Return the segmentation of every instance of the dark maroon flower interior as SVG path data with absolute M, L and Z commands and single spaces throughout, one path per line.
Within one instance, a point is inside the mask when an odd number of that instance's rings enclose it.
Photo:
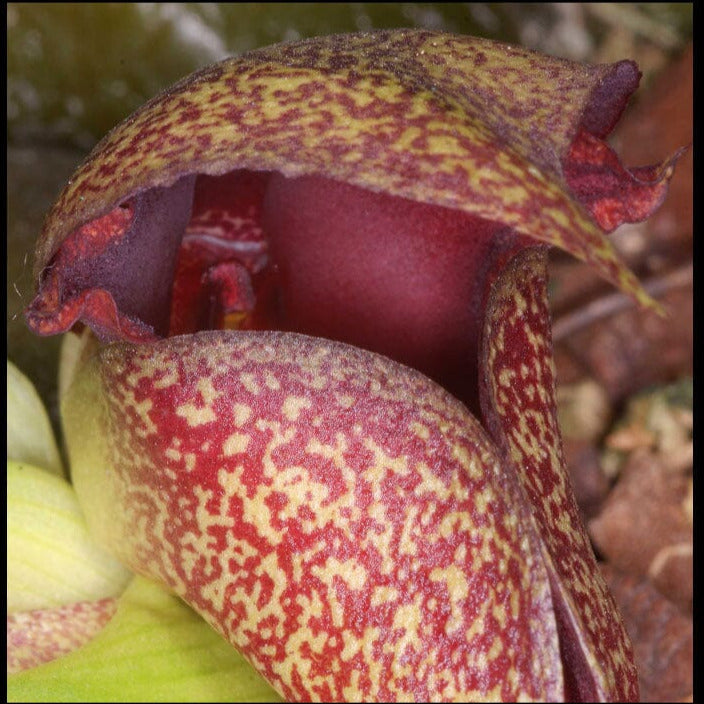
M 422 371 L 476 410 L 478 335 L 487 277 L 498 257 L 517 245 L 519 240 L 507 227 L 458 211 L 390 196 L 319 177 L 286 178 L 278 173 L 235 171 L 221 177 L 199 176 L 196 182 L 192 215 L 180 248 L 174 284 L 169 335 L 211 328 L 270 329 L 288 330 L 342 341 L 385 355 Z

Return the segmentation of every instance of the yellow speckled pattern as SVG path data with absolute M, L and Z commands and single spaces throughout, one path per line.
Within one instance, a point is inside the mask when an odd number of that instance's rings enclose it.
M 514 474 L 505 471 L 484 431 L 462 405 L 422 375 L 380 356 L 337 343 L 286 333 L 208 332 L 142 346 L 115 344 L 102 349 L 79 373 L 62 406 L 74 482 L 92 530 L 133 569 L 172 588 L 238 648 L 284 697 L 294 701 L 408 701 L 563 700 L 563 684 L 551 591 L 538 533 L 534 530 Z
M 602 275 L 649 306 L 652 302 L 633 276 L 617 259 L 613 248 L 566 187 L 561 164 L 596 92 L 619 71 L 638 75 L 630 63 L 587 66 L 480 39 L 418 30 L 396 30 L 380 33 L 322 37 L 258 50 L 201 70 L 155 97 L 106 136 L 74 174 L 47 218 L 37 249 L 35 272 L 37 281 L 64 239 L 83 224 L 104 215 L 146 188 L 170 185 L 187 173 L 221 174 L 234 169 L 275 170 L 290 176 L 317 174 L 386 193 L 466 211 L 514 227 L 519 233 L 556 245 L 595 265 Z M 632 88 L 621 88 L 615 100 L 623 103 Z
M 637 700 L 637 681 L 631 645 L 615 604 L 601 576 L 580 517 L 565 467 L 555 401 L 555 375 L 546 288 L 546 252 L 544 248 L 526 250 L 514 257 L 495 282 L 489 300 L 483 347 L 486 420 L 496 444 L 512 462 L 530 504 L 546 550 L 546 565 L 557 578 L 554 587 L 557 597 L 576 624 L 577 641 L 595 681 L 596 695 L 600 700 L 627 701 Z

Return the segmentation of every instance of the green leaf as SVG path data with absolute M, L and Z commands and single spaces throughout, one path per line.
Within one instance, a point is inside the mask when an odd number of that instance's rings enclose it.
M 246 660 L 185 604 L 156 585 L 136 576 L 119 601 L 117 613 L 99 635 L 85 646 L 58 660 L 8 677 L 8 701 L 120 701 L 199 701 L 248 702 L 282 701 L 272 688 L 256 673 Z
M 63 467 L 48 416 L 43 404 L 33 384 L 9 359 L 7 365 L 7 458 L 13 460 L 43 467 L 56 475 L 63 476 Z

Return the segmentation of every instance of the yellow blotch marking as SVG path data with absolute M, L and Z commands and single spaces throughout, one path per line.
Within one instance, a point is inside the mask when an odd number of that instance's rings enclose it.
M 475 528 L 474 523 L 470 515 L 465 511 L 456 511 L 445 514 L 438 529 L 439 534 L 443 538 L 447 538 L 457 533 L 462 532 L 469 533 Z
M 513 295 L 513 302 L 515 306 L 515 316 L 523 316 L 528 309 L 528 305 L 526 300 L 521 293 L 516 291 Z
M 499 374 L 498 379 L 501 386 L 507 388 L 511 388 L 513 384 L 513 380 L 515 376 L 515 372 L 510 369 L 503 369 Z
M 436 667 L 430 671 L 428 679 L 428 686 L 431 691 L 439 691 L 442 687 L 443 697 L 443 701 L 466 701 L 465 695 L 455 699 L 456 689 L 453 685 L 455 678 L 454 673 L 448 668 L 440 670 Z
M 315 516 L 312 520 L 308 519 L 303 527 L 311 530 L 317 527 L 323 527 L 327 522 L 334 521 L 338 517 L 336 508 L 332 516 L 324 505 L 329 496 L 329 489 L 325 484 L 314 481 L 304 467 L 293 466 L 281 468 L 272 478 L 271 491 L 283 492 L 287 499 L 287 504 L 281 508 L 279 515 L 282 520 L 293 519 L 298 519 L 299 511 L 302 507 L 310 507 Z
M 152 399 L 145 399 L 141 402 L 137 402 L 132 394 L 128 392 L 125 404 L 125 408 L 132 408 L 142 423 L 135 428 L 135 433 L 140 437 L 145 437 L 150 434 L 157 433 L 157 428 L 150 418 L 149 413 L 153 405 Z
M 496 499 L 495 494 L 490 485 L 486 485 L 482 490 L 474 495 L 474 503 L 478 513 L 485 514 L 489 505 Z
M 384 505 L 380 502 L 373 502 L 367 509 L 366 513 L 375 521 L 376 525 L 374 530 L 368 531 L 366 537 L 361 543 L 362 550 L 370 550 L 375 549 L 381 557 L 382 562 L 379 569 L 381 573 L 387 575 L 393 572 L 395 565 L 394 561 L 391 557 L 392 553 L 391 548 L 391 542 L 394 536 L 393 528 L 391 524 L 387 519 Z M 377 532 L 378 527 L 382 527 L 382 533 Z
M 246 540 L 238 538 L 234 535 L 232 531 L 226 531 L 227 549 L 223 552 L 231 559 L 236 559 L 237 562 L 243 564 L 249 558 L 259 556 L 259 550 Z
M 343 394 L 336 394 L 335 398 L 339 406 L 345 409 L 351 408 L 357 402 L 354 396 Z
M 582 542 L 580 533 L 575 530 L 567 511 L 560 511 L 559 509 L 562 505 L 562 501 L 556 504 L 556 510 L 552 513 L 552 517 L 555 527 L 566 536 L 570 536 L 574 541 Z
M 362 650 L 363 643 L 363 639 L 356 637 L 354 633 L 350 630 L 343 630 L 342 635 L 344 645 L 340 656 L 343 661 L 346 661 L 354 657 L 358 652 Z
M 235 403 L 232 410 L 234 422 L 237 426 L 242 426 L 251 417 L 252 411 L 251 407 L 240 403 Z
M 512 620 L 516 620 L 520 613 L 520 600 L 519 595 L 517 591 L 513 590 L 510 594 L 510 607 Z
M 292 422 L 296 422 L 302 410 L 311 408 L 312 404 L 310 400 L 305 397 L 287 396 L 282 405 L 282 413 L 286 419 Z
M 174 461 L 180 461 L 182 457 L 182 453 L 174 448 L 168 448 L 164 453 L 167 458 Z
M 276 655 L 277 648 L 274 644 L 268 644 L 261 647 L 261 652 L 268 657 L 272 657 Z
M 209 541 L 208 530 L 210 526 L 230 525 L 228 521 L 219 515 L 213 515 L 206 509 L 206 505 L 212 496 L 212 492 L 196 485 L 192 491 L 197 501 L 195 511 L 195 521 L 199 528 L 199 535 L 192 532 L 185 533 L 181 539 L 180 552 L 188 562 L 187 568 L 192 569 L 198 556 L 204 555 L 208 557 L 213 554 L 212 547 Z M 211 613 L 220 613 L 224 607 L 224 600 L 225 588 L 230 577 L 228 569 L 223 569 L 222 576 L 218 579 L 207 581 L 202 585 L 201 596 L 211 603 Z
M 330 612 L 333 625 L 339 629 L 344 625 L 344 609 L 337 596 L 336 590 L 332 587 L 331 583 L 327 583 L 327 593 L 328 607 Z M 311 571 L 314 573 L 315 567 Z
M 167 388 L 178 383 L 179 379 L 178 371 L 175 366 L 169 366 L 167 369 L 167 373 L 161 378 L 153 382 L 153 387 L 156 389 L 162 389 Z
M 277 623 L 282 612 L 282 607 L 281 602 L 283 593 L 288 585 L 285 571 L 280 567 L 276 553 L 272 552 L 264 557 L 254 571 L 255 576 L 260 579 L 261 575 L 267 575 L 274 582 L 274 587 L 270 598 L 259 611 L 254 611 L 252 614 L 248 624 L 249 627 L 256 629 L 258 622 L 266 620 L 271 615 L 275 615 Z M 252 603 L 256 603 L 258 595 L 252 597 Z M 261 585 L 261 581 L 257 581 L 257 587 Z
M 336 445 L 331 445 L 323 444 L 315 437 L 311 437 L 305 449 L 307 453 L 320 455 L 323 457 L 334 461 L 342 459 L 342 454 L 347 448 L 346 440 L 340 432 L 336 436 Z
M 416 528 L 418 523 L 417 516 L 419 509 L 417 505 L 411 505 L 405 512 L 404 521 L 402 531 L 399 541 L 399 554 L 415 555 L 417 551 L 417 546 L 413 536 L 417 533 Z
M 510 449 L 511 457 L 514 463 L 518 464 L 520 466 L 524 458 L 522 452 L 513 444 Z
M 360 671 L 354 670 L 350 678 L 350 683 L 343 688 L 343 697 L 344 701 L 354 702 L 357 701 L 361 702 L 365 699 L 359 683 L 360 677 Z
M 399 660 L 403 657 L 403 653 L 408 646 L 413 646 L 417 651 L 421 651 L 421 644 L 419 636 L 420 627 L 422 619 L 422 612 L 421 608 L 422 596 L 417 593 L 412 603 L 403 604 L 398 607 L 394 615 L 392 628 L 401 630 L 403 634 L 395 645 L 396 658 L 393 666 L 394 670 L 398 670 L 400 666 Z
M 193 453 L 187 453 L 184 458 L 187 471 L 191 471 L 195 468 L 196 460 L 196 455 Z
M 506 629 L 507 619 L 507 615 L 505 607 L 498 603 L 493 606 L 492 610 L 492 614 L 502 629 Z
M 477 460 L 478 458 L 470 456 L 468 450 L 462 445 L 455 443 L 452 448 L 452 452 L 453 458 L 459 462 L 461 466 L 465 468 L 471 478 L 476 480 L 480 480 L 483 478 L 484 474 L 483 464 Z
M 310 679 L 310 669 L 312 664 L 310 658 L 304 658 L 300 653 L 301 647 L 305 644 L 309 645 L 313 653 L 321 653 L 327 637 L 326 632 L 322 631 L 316 636 L 314 636 L 311 629 L 305 626 L 302 626 L 292 633 L 286 642 L 285 648 L 286 652 L 286 657 L 285 664 L 295 664 L 299 672 L 305 681 Z M 321 679 L 326 678 L 317 677 L 310 684 L 319 684 Z
M 425 425 L 417 422 L 413 422 L 410 427 L 412 432 L 425 442 L 429 439 L 430 435 L 430 429 Z
M 324 541 L 320 540 L 304 551 L 296 551 L 291 557 L 293 581 L 297 583 L 301 582 L 304 578 L 304 574 L 310 564 L 318 554 L 327 549 L 328 547 Z
M 460 146 L 456 138 L 446 134 L 429 134 L 426 139 L 427 148 L 431 153 L 445 155 L 453 157 L 460 151 Z
M 488 529 L 485 528 L 481 535 L 482 541 L 481 547 L 472 554 L 472 563 L 470 569 L 472 573 L 479 573 L 482 569 L 484 564 L 493 562 L 494 558 L 492 547 L 496 547 L 496 543 Z
M 297 432 L 296 427 L 290 427 L 282 432 L 282 424 L 277 421 L 268 421 L 260 419 L 255 422 L 255 428 L 259 431 L 263 433 L 267 431 L 271 431 L 271 438 L 267 444 L 262 459 L 262 464 L 264 469 L 264 473 L 267 478 L 274 478 L 282 468 L 272 460 L 272 454 L 279 446 L 288 444 L 295 436 Z
M 479 612 L 473 615 L 467 614 L 470 625 L 466 632 L 465 639 L 470 648 L 475 638 L 485 632 L 487 616 L 492 605 L 490 599 L 485 599 L 480 603 Z M 477 661 L 484 668 L 486 661 L 483 653 L 477 651 Z
M 546 339 L 541 335 L 537 335 L 531 327 L 526 324 L 523 328 L 527 339 L 530 345 L 535 349 L 537 354 L 535 360 L 535 364 L 538 375 L 542 369 L 540 360 L 546 356 L 544 355 L 539 355 L 546 346 Z M 552 354 L 549 358 L 552 359 Z
M 248 497 L 242 481 L 242 476 L 245 470 L 243 466 L 239 465 L 233 468 L 221 469 L 218 473 L 218 481 L 226 497 L 237 497 L 242 500 L 243 520 L 255 526 L 259 535 L 268 541 L 273 546 L 279 545 L 283 538 L 283 533 L 272 526 L 270 512 L 265 500 L 272 490 L 265 486 L 260 486 L 252 498 Z
M 341 472 L 343 476 L 343 481 L 346 488 L 346 493 L 338 500 L 338 507 L 347 506 L 354 506 L 354 499 L 353 494 L 357 479 L 357 474 L 355 470 L 347 464 L 344 455 L 348 447 L 347 438 L 341 433 L 336 433 L 335 440 L 335 445 L 329 445 L 321 443 L 317 438 L 311 438 L 305 449 L 307 453 L 317 454 L 331 460 Z M 354 512 L 358 515 L 356 508 Z
M 222 392 L 216 390 L 213 385 L 212 381 L 210 377 L 201 377 L 197 383 L 197 388 L 201 395 L 205 404 L 209 406 L 222 395 Z
M 399 591 L 395 587 L 383 586 L 376 586 L 373 590 L 370 602 L 371 607 L 376 607 L 382 605 L 391 603 L 399 599 L 400 595 Z
M 520 685 L 519 673 L 513 665 L 510 666 L 505 675 L 505 682 L 508 686 L 510 691 L 515 691 L 520 692 L 525 688 Z M 517 701 L 530 701 L 525 694 L 519 694 Z M 542 668 L 534 669 L 535 674 L 539 677 L 543 675 Z M 536 657 L 536 661 L 539 665 L 539 661 Z
M 269 370 L 264 371 L 264 382 L 267 387 L 268 388 L 273 391 L 278 391 L 281 387 L 280 383 L 276 376 Z
M 445 501 L 453 494 L 453 487 L 431 472 L 428 466 L 421 461 L 417 466 L 416 471 L 422 476 L 422 481 L 418 484 L 414 490 L 414 494 L 419 497 L 427 493 L 432 495 L 430 500 Z
M 240 453 L 244 453 L 246 451 L 250 438 L 248 435 L 240 433 L 233 433 L 223 442 L 223 454 L 227 457 Z
M 469 586 L 463 571 L 453 564 L 443 568 L 435 568 L 430 574 L 430 579 L 437 582 L 442 582 L 446 585 L 450 601 L 451 613 L 450 617 L 447 621 L 445 628 L 446 633 L 450 633 L 463 625 L 463 606 L 462 602 L 466 600 L 469 590 Z
M 187 576 L 188 581 L 192 581 L 193 577 L 193 570 L 200 556 L 196 552 L 189 550 L 182 550 L 180 553 L 181 565 Z M 187 544 L 184 539 L 183 544 Z
M 374 488 L 375 498 L 378 499 L 377 494 L 380 490 L 381 481 L 386 473 L 387 469 L 401 475 L 406 475 L 409 471 L 407 458 L 404 454 L 397 457 L 393 457 L 387 454 L 375 441 L 370 438 L 366 438 L 364 442 L 364 447 L 372 452 L 374 456 L 371 466 L 364 471 L 365 478 L 369 480 Z
M 501 655 L 504 649 L 503 643 L 500 637 L 495 637 L 489 650 L 487 654 L 487 659 L 490 661 L 494 660 Z
M 413 146 L 413 142 L 418 138 L 422 136 L 423 134 L 422 130 L 416 126 L 410 126 L 403 130 L 399 137 L 395 140 L 394 147 L 396 150 L 403 151 L 413 151 L 417 148 Z
M 298 594 L 296 597 L 296 603 L 303 609 L 303 618 L 316 618 L 321 616 L 323 612 L 323 604 L 316 590 L 312 590 L 310 599 L 304 594 Z
M 193 403 L 188 403 L 180 405 L 176 409 L 176 414 L 186 420 L 191 427 L 195 427 L 218 420 L 213 410 L 210 406 L 199 408 Z
M 510 436 L 512 447 L 516 447 L 522 452 L 525 457 L 530 458 L 532 463 L 542 461 L 547 455 L 546 449 L 541 442 L 541 438 L 535 436 L 528 426 L 525 413 L 519 417 L 518 428 L 515 428 L 511 431 Z M 540 421 L 540 415 L 537 420 Z
M 261 392 L 261 388 L 254 374 L 246 372 L 240 374 L 240 381 L 246 390 L 253 395 L 257 395 Z
M 316 576 L 327 584 L 332 585 L 332 579 L 336 576 L 340 577 L 350 589 L 357 590 L 364 590 L 368 577 L 367 569 L 360 563 L 352 559 L 341 561 L 331 557 L 326 560 L 325 567 L 318 566 L 313 568 L 313 572 Z

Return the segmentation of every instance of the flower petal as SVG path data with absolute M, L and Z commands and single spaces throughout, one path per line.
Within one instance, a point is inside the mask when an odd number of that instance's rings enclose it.
M 49 419 L 43 403 L 31 381 L 8 359 L 7 364 L 7 458 L 15 461 L 43 467 L 55 475 L 63 476 L 63 467 Z
M 565 163 L 565 177 L 572 190 L 589 211 L 599 226 L 606 232 L 610 232 L 624 222 L 631 223 L 647 219 L 664 200 L 676 161 L 684 153 L 684 149 L 679 150 L 663 164 L 629 170 L 623 167 L 614 151 L 605 143 L 584 130 L 581 130 L 571 147 L 569 155 Z
M 464 211 L 503 224 L 530 238 L 556 245 L 595 265 L 601 274 L 646 305 L 654 305 L 572 193 L 562 171 L 581 128 L 596 138 L 609 133 L 640 78 L 633 62 L 594 66 L 578 64 L 490 41 L 421 30 L 394 30 L 379 33 L 322 37 L 258 50 L 200 70 L 150 101 L 106 137 L 80 167 L 48 215 L 38 246 L 34 272 L 43 289 L 27 315 L 32 328 L 43 333 L 67 329 L 82 311 L 103 331 L 105 317 L 115 318 L 104 300 L 82 300 L 81 293 L 101 286 L 92 274 L 80 282 L 72 281 L 73 256 L 61 260 L 60 249 L 95 219 L 110 217 L 121 206 L 136 208 L 152 189 L 182 189 L 181 178 L 195 174 L 221 175 L 235 170 L 278 171 L 287 176 L 318 175 L 392 195 Z M 159 273 L 153 277 L 158 288 L 176 253 L 158 250 L 149 242 L 138 246 L 149 255 L 129 265 L 126 280 L 132 281 L 137 267 Z M 164 321 L 146 294 L 123 312 L 127 316 L 145 313 L 141 321 L 158 332 Z M 649 202 L 640 192 L 638 217 L 657 206 L 671 167 L 658 168 Z M 120 308 L 124 292 L 122 268 L 112 270 L 113 295 Z M 111 269 L 107 255 L 91 256 L 89 271 Z M 126 334 L 135 341 L 146 332 L 132 329 L 133 320 Z M 172 202 L 187 204 L 183 198 L 174 195 Z
M 60 606 L 82 601 L 92 601 L 120 594 L 130 577 L 130 572 L 96 544 L 89 534 L 73 488 L 64 480 L 44 470 L 25 464 L 7 461 L 7 526 L 8 530 L 7 551 L 7 609 L 9 613 Z
M 524 250 L 516 255 L 500 273 L 490 294 L 482 346 L 482 407 L 487 425 L 506 462 L 513 466 L 529 504 L 546 552 L 545 563 L 551 576 L 556 615 L 567 669 L 572 676 L 566 683 L 568 701 L 630 701 L 638 699 L 638 685 L 631 644 L 617 608 L 599 571 L 568 480 L 555 401 L 555 379 L 547 298 L 546 248 Z
M 340 344 L 288 333 L 213 332 L 168 339 L 148 346 L 115 344 L 101 350 L 79 371 L 64 400 L 63 413 L 75 484 L 95 535 L 132 568 L 172 588 L 240 650 L 284 697 L 296 700 L 523 698 L 562 700 L 561 664 L 549 584 L 540 545 L 513 475 L 505 472 L 479 424 L 455 399 L 420 374 L 382 357 Z

